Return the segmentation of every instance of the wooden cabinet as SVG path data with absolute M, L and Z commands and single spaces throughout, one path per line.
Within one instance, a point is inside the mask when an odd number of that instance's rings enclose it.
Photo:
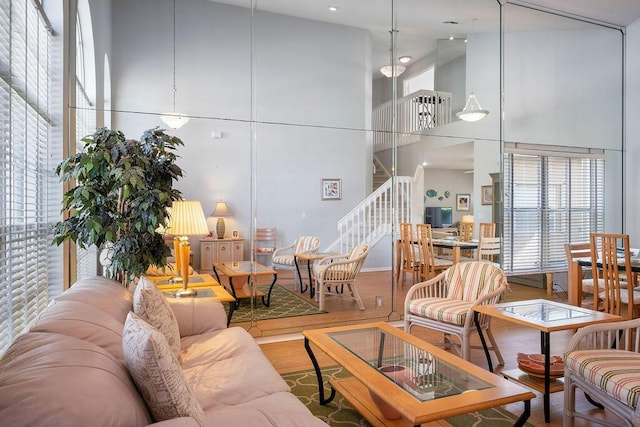
M 213 264 L 219 262 L 242 261 L 243 257 L 243 251 L 244 239 L 200 239 L 200 273 L 213 273 Z

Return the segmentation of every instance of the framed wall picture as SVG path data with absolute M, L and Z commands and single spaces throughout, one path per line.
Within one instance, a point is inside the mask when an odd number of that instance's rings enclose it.
M 493 202 L 493 197 L 492 192 L 493 188 L 490 184 L 486 186 L 481 186 L 481 204 L 484 205 L 491 205 Z
M 322 179 L 322 185 L 321 190 L 322 194 L 322 200 L 341 200 L 341 179 Z
M 232 230 L 232 238 L 237 239 L 240 237 L 239 230 Z
M 470 194 L 456 194 L 456 210 L 459 211 L 469 211 L 470 209 Z

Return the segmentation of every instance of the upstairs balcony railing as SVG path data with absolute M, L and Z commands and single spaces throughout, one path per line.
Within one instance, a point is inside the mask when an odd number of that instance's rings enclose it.
M 426 130 L 452 122 L 452 95 L 448 92 L 425 90 L 419 90 L 397 100 L 397 119 L 398 145 L 406 145 L 417 141 L 412 136 L 418 136 Z M 392 136 L 393 102 L 389 101 L 377 107 L 373 111 L 374 151 L 376 152 L 392 148 Z

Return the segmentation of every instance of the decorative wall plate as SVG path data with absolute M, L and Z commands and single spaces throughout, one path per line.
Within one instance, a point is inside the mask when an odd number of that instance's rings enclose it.
M 444 196 L 447 198 L 451 197 L 450 196 L 450 191 L 445 191 Z
M 431 189 L 429 189 L 426 193 L 427 196 L 431 198 L 435 197 L 437 194 L 437 192 L 435 190 Z

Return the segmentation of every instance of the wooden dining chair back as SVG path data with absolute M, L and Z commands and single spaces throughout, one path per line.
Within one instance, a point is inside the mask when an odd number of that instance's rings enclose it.
M 571 283 L 570 288 L 577 290 L 578 302 L 583 306 L 584 297 L 584 293 L 593 294 L 594 292 L 593 278 L 586 278 L 582 266 L 578 265 L 576 259 L 579 258 L 587 258 L 591 259 L 591 246 L 590 242 L 583 242 L 579 243 L 565 243 L 565 250 L 567 258 L 567 264 L 569 272 L 569 280 L 574 280 L 578 283 Z M 576 273 L 575 278 L 573 279 L 571 273 L 572 269 L 575 269 Z
M 623 316 L 628 319 L 637 318 L 640 307 L 640 291 L 634 290 L 635 276 L 632 272 L 629 242 L 629 236 L 624 234 L 591 233 L 590 246 L 592 260 L 592 274 L 594 279 L 594 307 L 602 310 L 607 313 Z M 627 284 L 627 279 L 631 280 L 631 285 Z
M 416 283 L 421 267 L 420 260 L 417 255 L 416 246 L 416 237 L 413 231 L 413 225 L 410 223 L 400 223 L 400 230 L 399 253 L 400 259 L 399 268 L 397 274 L 397 282 L 404 286 L 406 278 L 406 273 L 410 273 L 412 277 L 412 285 Z
M 495 237 L 496 225 L 496 224 L 492 222 L 488 223 L 484 222 L 486 223 L 481 223 L 479 224 L 479 228 L 478 239 L 480 240 L 484 237 Z
M 452 261 L 436 257 L 435 254 L 433 245 L 431 224 L 417 224 L 416 227 L 417 232 L 418 250 L 417 250 L 420 262 L 420 270 L 419 272 L 420 280 L 426 280 L 433 277 L 448 268 L 452 265 Z
M 498 259 L 500 255 L 501 251 L 501 238 L 497 237 L 481 236 L 479 242 L 477 252 L 477 257 L 478 261 L 483 261 L 490 262 L 496 264 L 496 259 Z
M 474 223 L 472 222 L 466 222 L 462 221 L 461 223 L 460 221 L 459 232 L 459 237 L 460 241 L 468 242 L 469 241 L 473 240 L 474 230 Z

